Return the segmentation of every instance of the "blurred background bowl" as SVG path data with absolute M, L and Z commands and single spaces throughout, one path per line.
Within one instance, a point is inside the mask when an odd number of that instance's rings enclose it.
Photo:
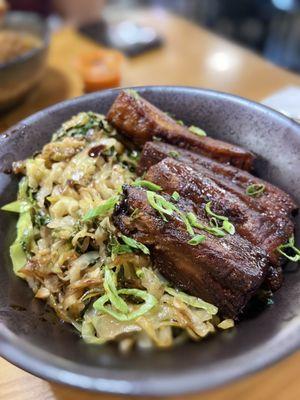
M 30 50 L 5 63 L 0 63 L 0 112 L 14 105 L 26 95 L 42 77 L 44 70 L 49 43 L 49 32 L 47 22 L 36 14 L 24 12 L 8 12 L 1 24 L 0 29 L 7 29 L 32 35 L 40 39 L 41 43 L 38 47 L 33 48 Z

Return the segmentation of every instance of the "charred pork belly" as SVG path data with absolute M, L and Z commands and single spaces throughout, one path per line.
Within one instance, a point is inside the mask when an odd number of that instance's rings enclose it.
M 223 164 L 195 153 L 169 144 L 156 142 L 148 142 L 144 145 L 137 172 L 141 175 L 149 169 L 153 165 L 170 156 L 175 159 L 191 166 L 196 170 L 205 174 L 223 188 L 235 194 L 244 201 L 248 203 L 252 208 L 268 214 L 273 217 L 285 215 L 289 216 L 297 210 L 297 206 L 291 197 L 286 193 L 277 187 L 265 181 L 254 176 L 247 172 L 233 166 Z M 257 185 L 263 185 L 265 188 L 263 195 L 256 197 L 251 197 L 246 194 L 247 187 L 254 184 Z
M 247 241 L 238 234 L 221 237 L 217 237 L 209 233 L 205 233 L 205 240 L 200 244 L 192 246 L 189 242 L 191 237 L 187 230 L 185 225 L 176 213 L 169 216 L 167 221 L 163 220 L 161 216 L 149 203 L 146 190 L 138 187 L 125 186 L 123 199 L 114 211 L 114 223 L 123 234 L 128 235 L 150 247 L 153 263 L 165 277 L 177 287 L 218 306 L 223 316 L 236 318 L 244 308 L 249 300 L 261 286 L 269 268 L 269 261 L 262 250 Z M 188 200 L 180 199 L 177 204 L 178 209 L 183 212 L 190 210 L 195 211 Z M 204 224 L 208 223 L 207 219 L 198 219 Z M 170 201 L 170 196 L 164 195 L 165 201 Z M 204 233 L 195 229 L 195 234 Z
M 189 165 L 185 165 L 179 161 L 169 158 L 167 158 L 151 167 L 144 178 L 161 186 L 166 193 L 171 194 L 176 191 L 185 198 L 193 202 L 197 207 L 197 214 L 202 215 L 206 202 L 211 202 L 213 211 L 218 214 L 228 217 L 235 227 L 238 233 L 253 244 L 258 246 L 265 250 L 271 261 L 275 266 L 278 264 L 279 254 L 275 249 L 281 244 L 286 242 L 293 233 L 294 229 L 294 223 L 287 217 L 283 216 L 279 216 L 273 219 L 270 215 L 261 212 L 251 207 L 253 199 L 250 196 L 248 201 L 244 201 L 235 194 L 226 190 L 212 179 L 203 171 L 196 170 Z
M 133 143 L 141 147 L 146 142 L 151 140 L 155 137 L 165 142 L 173 144 L 179 147 L 185 148 L 196 152 L 224 163 L 229 163 L 242 169 L 249 170 L 253 167 L 254 156 L 252 153 L 232 144 L 227 143 L 208 137 L 201 137 L 191 132 L 187 127 L 180 125 L 172 118 L 132 91 L 122 91 L 118 96 L 108 112 L 107 117 L 108 121 L 122 134 Z

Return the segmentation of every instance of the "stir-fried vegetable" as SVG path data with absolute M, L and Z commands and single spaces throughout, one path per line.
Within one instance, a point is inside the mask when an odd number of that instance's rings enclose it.
M 82 221 L 86 222 L 87 221 L 91 220 L 97 217 L 101 217 L 112 211 L 114 207 L 117 203 L 119 199 L 119 196 L 112 196 L 112 197 L 105 201 L 101 204 L 95 208 L 89 211 L 83 216 Z
M 172 288 L 166 286 L 165 290 L 167 293 L 179 298 L 185 303 L 191 306 L 196 308 L 200 308 L 205 310 L 212 315 L 213 315 L 217 314 L 218 310 L 218 308 L 209 303 L 206 302 L 196 297 L 188 295 L 182 291 L 178 291 Z
M 111 341 L 119 342 L 121 350 L 130 349 L 134 345 L 145 347 L 168 347 L 188 339 L 199 340 L 215 330 L 220 319 L 214 317 L 217 308 L 201 300 L 171 288 L 162 276 L 152 268 L 149 248 L 137 240 L 117 232 L 112 215 L 114 207 L 118 203 L 122 186 L 128 184 L 145 188 L 149 204 L 166 222 L 171 216 L 182 221 L 182 229 L 186 229 L 190 237 L 189 244 L 201 246 L 205 236 L 195 233 L 193 228 L 200 228 L 196 216 L 185 213 L 180 207 L 180 194 L 175 192 L 167 199 L 158 193 L 162 189 L 159 185 L 138 177 L 134 172 L 140 153 L 125 148 L 117 139 L 116 131 L 110 126 L 102 115 L 89 112 L 80 113 L 64 124 L 40 153 L 29 159 L 17 163 L 26 176 L 20 182 L 17 200 L 4 206 L 1 210 L 20 213 L 17 225 L 17 237 L 10 250 L 14 271 L 28 282 L 36 297 L 47 301 L 61 319 L 74 325 L 80 332 L 84 340 L 90 343 L 101 344 Z M 210 226 L 205 227 L 206 231 L 226 233 L 219 219 L 212 217 Z M 133 222 L 142 210 L 135 208 L 128 217 Z M 231 325 L 224 322 L 220 329 Z M 175 152 L 169 156 L 178 157 L 179 153 Z

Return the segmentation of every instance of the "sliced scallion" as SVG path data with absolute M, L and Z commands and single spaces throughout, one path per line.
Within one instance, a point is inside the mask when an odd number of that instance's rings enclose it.
M 150 253 L 149 249 L 143 244 L 137 241 L 136 240 L 124 235 L 121 236 L 121 237 L 124 243 L 128 246 L 134 249 L 137 249 L 141 251 L 145 254 L 149 255 Z
M 98 311 L 101 311 L 110 315 L 116 319 L 120 321 L 129 321 L 134 320 L 143 315 L 152 309 L 157 303 L 157 301 L 155 297 L 146 291 L 141 290 L 137 289 L 122 289 L 117 291 L 118 296 L 122 294 L 136 297 L 144 300 L 144 303 L 135 310 L 127 313 L 124 313 L 116 311 L 111 307 L 106 307 L 105 304 L 110 300 L 108 295 L 104 295 L 97 300 L 93 305 L 93 308 Z
M 294 236 L 291 236 L 286 244 L 283 244 L 277 247 L 277 251 L 282 255 L 291 261 L 296 262 L 300 261 L 300 249 L 298 249 L 295 245 L 295 241 Z M 285 250 L 292 250 L 294 253 L 294 255 L 291 255 L 287 254 Z
M 246 189 L 246 194 L 253 197 L 258 197 L 262 195 L 266 188 L 264 184 L 250 184 Z
M 131 185 L 138 187 L 143 187 L 148 189 L 152 191 L 161 191 L 162 189 L 162 187 L 152 182 L 146 180 L 138 179 Z
M 171 197 L 172 197 L 173 200 L 177 202 L 178 200 L 179 202 L 180 197 L 179 193 L 176 191 L 174 191 Z
M 192 126 L 189 127 L 189 131 L 190 131 L 195 134 L 201 137 L 207 136 L 206 132 L 202 129 L 198 127 L 192 125 Z
M 86 222 L 97 217 L 104 216 L 114 209 L 114 207 L 117 203 L 119 199 L 119 196 L 113 196 L 108 199 L 98 206 L 90 210 L 83 216 L 82 221 Z
M 200 244 L 204 242 L 206 237 L 203 235 L 198 234 L 193 237 L 193 238 L 188 241 L 188 244 L 194 246 Z
M 178 291 L 172 288 L 166 286 L 165 291 L 166 292 L 175 297 L 177 297 L 185 303 L 193 307 L 202 309 L 206 310 L 209 314 L 213 315 L 217 314 L 218 310 L 218 308 L 212 304 L 206 302 L 199 298 L 192 296 L 188 295 L 182 291 Z

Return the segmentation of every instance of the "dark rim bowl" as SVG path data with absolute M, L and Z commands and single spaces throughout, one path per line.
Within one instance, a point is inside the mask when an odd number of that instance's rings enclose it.
M 0 28 L 8 29 L 19 32 L 25 32 L 36 36 L 41 42 L 39 46 L 28 51 L 4 63 L 0 63 L 0 111 L 3 112 L 16 104 L 25 97 L 25 96 L 42 78 L 46 64 L 46 58 L 48 50 L 50 37 L 47 21 L 38 16 L 37 14 L 24 12 L 9 12 L 1 24 Z
M 41 46 L 32 49 L 4 63 L 0 63 L 0 71 L 9 68 L 14 65 L 21 63 L 35 56 L 35 55 L 44 51 L 48 48 L 50 39 L 50 35 L 48 27 L 46 20 L 41 17 L 37 14 L 28 12 L 15 11 L 13 12 L 8 12 L 5 18 L 3 23 L 0 24 L 0 28 L 10 29 L 25 32 L 32 33 L 38 36 L 41 41 Z
M 85 344 L 70 325 L 60 323 L 41 301 L 33 300 L 31 291 L 24 282 L 13 275 L 7 249 L 14 236 L 16 219 L 7 213 L 0 213 L 0 354 L 14 364 L 44 379 L 93 391 L 138 395 L 172 395 L 209 389 L 263 368 L 291 353 L 300 346 L 300 274 L 297 268 L 291 265 L 286 268 L 284 285 L 274 296 L 274 304 L 263 310 L 256 310 L 231 331 L 223 332 L 197 343 L 188 343 L 169 350 L 135 350 L 128 355 L 120 354 L 114 345 L 94 346 Z M 208 134 L 246 147 L 259 155 L 259 160 L 256 166 L 259 175 L 289 192 L 300 204 L 300 126 L 286 117 L 259 104 L 227 94 L 194 88 L 180 87 L 139 87 L 138 92 L 161 108 L 190 124 L 201 126 Z M 4 171 L 10 168 L 12 161 L 25 158 L 43 146 L 62 122 L 77 112 L 90 110 L 106 113 L 120 89 L 116 89 L 95 93 L 58 104 L 44 110 L 24 120 L 5 133 L 0 139 L 0 170 Z M 1 205 L 12 200 L 16 194 L 17 184 L 16 178 L 0 173 Z M 296 222 L 296 237 L 300 238 L 299 217 Z

